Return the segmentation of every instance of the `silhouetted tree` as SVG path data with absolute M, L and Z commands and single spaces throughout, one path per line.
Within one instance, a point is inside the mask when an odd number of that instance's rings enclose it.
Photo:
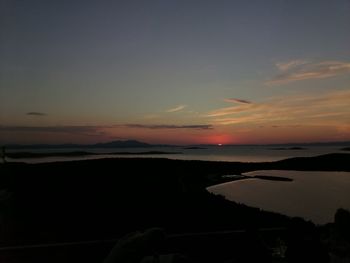
M 1 154 L 2 162 L 5 163 L 6 163 L 6 157 L 5 146 L 2 146 L 1 149 Z

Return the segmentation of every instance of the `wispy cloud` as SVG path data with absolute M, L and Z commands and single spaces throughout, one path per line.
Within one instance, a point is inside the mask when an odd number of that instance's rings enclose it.
M 228 107 L 221 108 L 214 110 L 210 112 L 205 116 L 209 117 L 216 117 L 229 115 L 234 114 L 236 114 L 250 110 L 261 107 L 260 104 L 240 104 L 240 105 Z
M 223 100 L 226 102 L 230 102 L 231 104 L 231 102 L 235 103 L 239 103 L 248 104 L 253 103 L 250 101 L 241 99 L 233 98 L 228 98 Z
M 276 65 L 281 73 L 266 82 L 267 85 L 275 85 L 286 84 L 292 82 L 310 79 L 319 79 L 333 77 L 338 75 L 350 73 L 350 63 L 338 61 L 325 61 L 317 63 L 308 63 L 305 61 L 293 61 L 286 63 L 280 63 Z
M 31 116 L 36 116 L 40 117 L 48 115 L 46 113 L 38 112 L 29 112 L 27 113 L 26 114 L 26 115 Z
M 205 116 L 212 118 L 211 122 L 217 125 L 242 124 L 255 124 L 274 123 L 295 124 L 306 123 L 309 125 L 315 124 L 320 125 L 334 125 L 338 126 L 342 124 L 350 124 L 350 109 L 349 105 L 350 97 L 350 90 L 340 90 L 316 95 L 312 94 L 308 94 L 296 96 L 289 96 L 275 97 L 263 102 L 251 104 L 241 104 L 231 107 L 225 107 L 211 111 Z
M 300 60 L 294 60 L 286 62 L 276 63 L 276 67 L 281 71 L 286 71 L 308 63 L 308 61 L 307 60 L 303 60 L 299 59 Z
M 125 126 L 129 128 L 134 128 L 153 129 L 189 129 L 204 130 L 213 129 L 213 126 L 209 124 L 190 125 L 174 125 L 156 124 L 127 124 L 123 126 Z
M 178 105 L 178 106 L 171 108 L 165 111 L 169 113 L 176 112 L 180 111 L 187 107 L 186 105 Z

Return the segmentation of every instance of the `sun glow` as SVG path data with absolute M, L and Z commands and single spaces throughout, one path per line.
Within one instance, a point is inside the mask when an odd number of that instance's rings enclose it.
M 234 143 L 235 141 L 233 138 L 233 136 L 229 134 L 213 134 L 205 138 L 206 142 L 206 143 L 214 145 L 221 146 Z

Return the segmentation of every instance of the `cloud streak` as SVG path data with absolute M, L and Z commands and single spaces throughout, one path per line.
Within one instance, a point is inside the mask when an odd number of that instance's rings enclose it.
M 171 109 L 166 110 L 166 112 L 171 113 L 180 111 L 187 107 L 186 105 L 179 105 L 173 108 L 169 108 Z
M 31 116 L 35 116 L 40 117 L 48 115 L 46 113 L 38 112 L 29 112 L 27 113 L 26 114 L 26 115 Z
M 226 102 L 235 103 L 251 104 L 253 102 L 246 100 L 234 98 L 228 98 L 223 100 Z
M 281 71 L 287 71 L 289 70 L 297 67 L 308 63 L 308 61 L 306 60 L 293 60 L 288 62 L 282 63 L 276 63 L 276 67 Z
M 210 117 L 216 117 L 229 115 L 234 114 L 236 114 L 247 111 L 257 108 L 261 107 L 260 106 L 259 104 L 243 104 L 235 106 L 221 108 L 214 110 L 210 112 L 205 116 Z
M 278 85 L 287 84 L 291 82 L 300 81 L 310 79 L 320 79 L 333 77 L 344 74 L 350 74 L 350 63 L 338 61 L 325 61 L 318 63 L 308 63 L 304 61 L 292 61 L 287 63 L 280 63 L 276 64 L 276 65 L 281 73 L 266 82 L 267 85 Z
M 346 124 L 350 124 L 350 109 L 349 105 L 350 97 L 350 90 L 339 90 L 317 95 L 310 94 L 306 94 L 302 96 L 285 96 L 272 98 L 264 102 L 251 104 L 241 104 L 231 107 L 220 108 L 209 112 L 206 116 L 211 118 L 211 123 L 218 125 L 259 124 L 269 123 L 274 125 L 282 123 L 285 124 L 330 125 L 340 126 Z
M 149 124 L 151 125 L 143 124 L 126 124 L 125 126 L 129 128 L 133 128 L 152 129 L 187 129 L 204 130 L 213 129 L 213 126 L 209 124 L 190 125 L 173 125 L 155 124 Z

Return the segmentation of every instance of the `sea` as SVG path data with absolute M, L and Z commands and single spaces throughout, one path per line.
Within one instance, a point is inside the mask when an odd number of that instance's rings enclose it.
M 319 225 L 329 223 L 334 221 L 334 216 L 338 208 L 350 210 L 350 172 L 297 171 L 267 170 L 269 171 L 257 171 L 246 173 L 243 175 L 252 176 L 259 175 L 285 177 L 294 181 L 277 181 L 257 179 L 256 178 L 239 180 L 213 186 L 206 188 L 209 192 L 227 197 L 227 199 L 253 207 L 259 208 L 268 211 L 278 212 L 291 217 L 301 217 L 314 223 Z
M 294 181 L 276 181 L 257 179 L 245 179 L 213 186 L 206 188 L 210 192 L 223 196 L 230 200 L 265 210 L 281 213 L 293 217 L 300 217 L 318 224 L 325 224 L 333 221 L 335 212 L 339 208 L 350 209 L 350 172 L 294 171 L 283 171 L 272 170 L 268 171 L 256 171 L 245 174 L 249 176 L 256 175 L 262 175 L 286 177 Z M 239 162 L 264 162 L 275 161 L 295 157 L 309 157 L 332 153 L 348 153 L 342 149 L 347 145 L 315 145 L 295 147 L 291 146 L 250 145 L 240 146 L 217 146 L 208 146 L 197 148 L 179 147 L 126 148 L 104 149 L 89 148 L 49 149 L 36 149 L 12 150 L 19 152 L 62 152 L 83 151 L 96 153 L 100 155 L 72 157 L 56 157 L 7 159 L 11 161 L 34 163 L 81 160 L 104 158 L 165 158 L 183 160 L 193 160 Z M 150 151 L 166 152 L 169 154 L 153 154 L 143 155 L 138 153 Z M 110 154 L 112 152 L 119 152 L 136 153 L 134 155 Z

